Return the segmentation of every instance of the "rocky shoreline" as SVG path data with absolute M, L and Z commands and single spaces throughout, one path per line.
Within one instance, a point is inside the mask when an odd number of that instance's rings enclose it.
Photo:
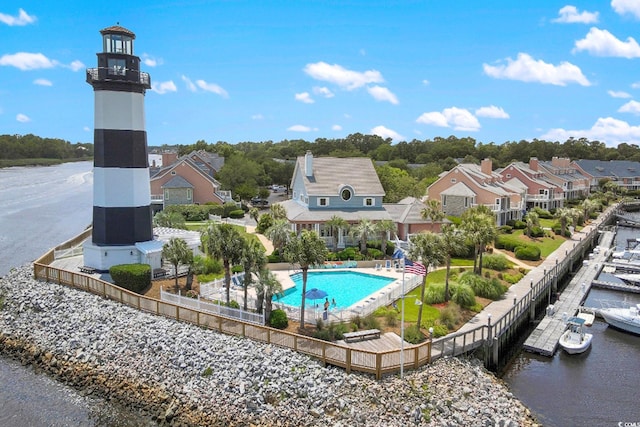
M 346 372 L 340 368 L 324 367 L 314 359 L 277 346 L 225 335 L 188 324 L 145 313 L 95 295 L 63 286 L 34 280 L 30 265 L 13 270 L 0 280 L 0 351 L 79 389 L 81 393 L 118 401 L 149 416 L 160 425 L 189 426 L 354 426 L 459 426 L 536 426 L 530 412 L 509 391 L 503 382 L 485 370 L 479 362 L 454 358 L 441 360 L 415 371 L 408 371 L 402 381 L 396 374 L 377 381 L 371 376 Z

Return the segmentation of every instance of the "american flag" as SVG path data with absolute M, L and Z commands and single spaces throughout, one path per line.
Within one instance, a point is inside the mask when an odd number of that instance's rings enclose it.
M 405 257 L 404 260 L 405 272 L 410 273 L 417 274 L 415 275 L 425 276 L 426 274 L 426 267 L 422 264 L 416 261 L 411 261 L 409 258 Z

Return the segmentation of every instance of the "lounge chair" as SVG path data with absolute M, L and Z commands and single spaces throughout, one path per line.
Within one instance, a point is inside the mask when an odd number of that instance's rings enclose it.
M 387 271 L 391 271 L 391 260 L 386 260 L 385 264 L 386 268 Z

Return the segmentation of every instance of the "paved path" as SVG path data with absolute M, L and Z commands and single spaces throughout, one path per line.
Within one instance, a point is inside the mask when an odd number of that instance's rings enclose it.
M 246 231 L 247 233 L 256 235 L 265 248 L 267 256 L 273 253 L 274 249 L 274 247 L 271 241 L 265 236 L 261 234 L 256 232 L 256 227 L 254 226 L 247 225 L 246 227 Z

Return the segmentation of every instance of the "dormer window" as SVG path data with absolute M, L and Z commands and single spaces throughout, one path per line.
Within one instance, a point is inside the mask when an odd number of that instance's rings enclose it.
M 352 199 L 354 193 L 352 188 L 347 185 L 343 185 L 339 190 L 339 194 L 340 198 L 344 201 L 348 201 Z
M 328 206 L 329 204 L 329 199 L 325 197 L 322 197 L 318 198 L 318 205 L 321 206 Z
M 365 198 L 364 201 L 364 206 L 369 206 L 367 207 L 375 206 L 375 202 L 374 198 Z

